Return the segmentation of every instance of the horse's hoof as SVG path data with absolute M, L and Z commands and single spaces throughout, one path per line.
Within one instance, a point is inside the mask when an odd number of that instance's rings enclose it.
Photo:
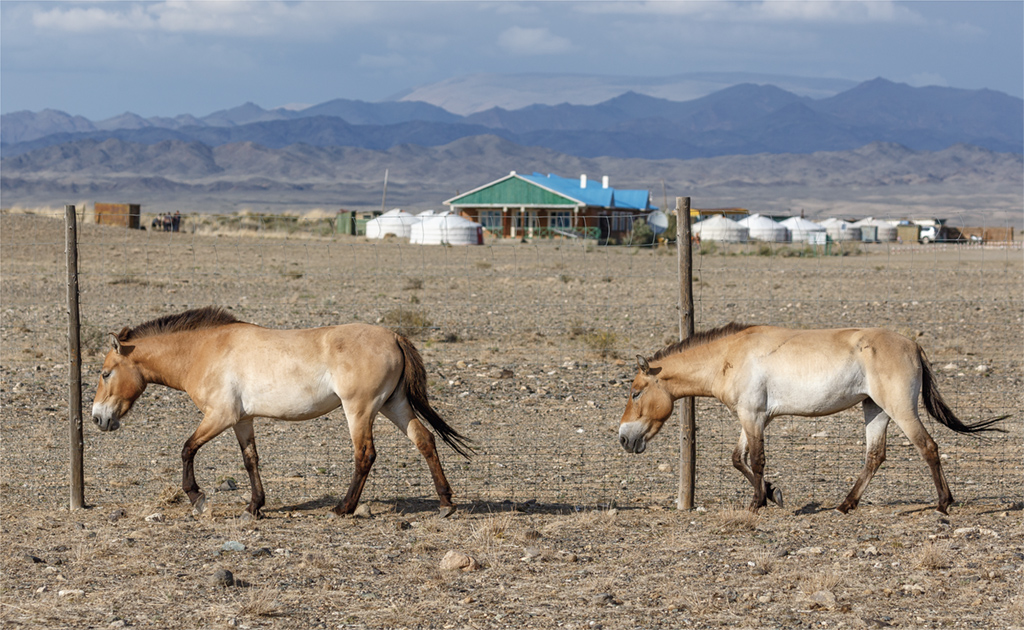
M 773 488 L 771 499 L 778 507 L 783 508 L 784 506 L 783 496 L 781 490 L 777 488 Z
M 193 507 L 192 514 L 195 516 L 200 516 L 205 510 L 206 498 L 204 493 L 200 493 L 197 498 L 193 503 Z
M 456 510 L 456 505 L 451 505 L 449 506 L 441 506 L 439 509 L 439 516 L 442 518 L 446 518 L 452 515 Z

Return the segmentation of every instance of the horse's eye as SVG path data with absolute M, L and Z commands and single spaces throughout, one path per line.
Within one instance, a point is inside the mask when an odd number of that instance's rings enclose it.
M 105 379 L 109 378 L 109 377 L 111 373 L 110 371 L 103 371 L 101 374 L 101 378 Z
M 637 400 L 642 394 L 644 390 L 637 390 L 633 392 L 632 396 L 633 400 Z

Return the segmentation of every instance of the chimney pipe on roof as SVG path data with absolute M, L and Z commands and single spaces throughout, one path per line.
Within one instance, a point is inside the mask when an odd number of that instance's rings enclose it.
M 607 189 L 609 186 L 609 176 L 606 175 L 602 177 L 602 188 Z
M 585 174 L 581 174 L 580 179 L 580 188 L 584 190 L 587 186 L 587 175 Z

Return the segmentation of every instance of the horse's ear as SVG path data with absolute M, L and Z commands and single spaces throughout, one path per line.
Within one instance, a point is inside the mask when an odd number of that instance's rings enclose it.
M 650 367 L 648 362 L 642 355 L 637 355 L 637 360 L 639 369 L 646 375 L 649 375 L 650 371 Z
M 116 350 L 120 355 L 121 351 L 121 344 L 116 333 L 110 332 L 112 333 L 108 333 L 111 343 L 112 349 Z

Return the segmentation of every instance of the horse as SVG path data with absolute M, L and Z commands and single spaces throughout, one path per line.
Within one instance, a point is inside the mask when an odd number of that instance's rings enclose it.
M 863 491 L 886 456 L 886 431 L 890 418 L 895 421 L 928 465 L 939 496 L 937 510 L 945 515 L 954 500 L 941 468 L 937 445 L 923 426 L 917 409 L 920 396 L 929 415 L 955 432 L 1005 431 L 992 425 L 1008 415 L 968 425 L 956 418 L 937 390 L 924 350 L 916 342 L 888 330 L 877 328 L 802 330 L 732 323 L 698 334 L 659 351 L 649 360 L 638 354 L 638 372 L 634 378 L 619 427 L 619 442 L 626 451 L 641 454 L 671 414 L 675 399 L 692 396 L 715 397 L 737 416 L 742 429 L 731 461 L 753 487 L 754 493 L 748 509 L 756 513 L 770 499 L 782 508 L 782 492 L 765 479 L 764 431 L 773 418 L 783 415 L 819 417 L 834 414 L 862 402 L 866 437 L 865 466 L 844 501 L 835 509 L 844 514 L 857 507 Z
M 259 519 L 265 501 L 253 425 L 255 416 L 291 421 L 314 419 L 342 406 L 354 447 L 355 470 L 345 497 L 332 510 L 337 515 L 354 513 L 376 455 L 371 427 L 377 414 L 382 413 L 414 443 L 427 462 L 439 499 L 442 518 L 453 513 L 452 491 L 442 470 L 433 435 L 420 420 L 424 421 L 457 453 L 468 458 L 472 449 L 470 441 L 446 423 L 428 402 L 426 372 L 420 354 L 409 339 L 386 328 L 357 323 L 308 329 L 278 330 L 243 322 L 222 308 L 206 307 L 166 316 L 109 335 L 112 347 L 105 356 L 91 415 L 101 431 L 116 431 L 148 384 L 155 383 L 187 392 L 204 417 L 182 448 L 182 487 L 198 516 L 204 511 L 206 499 L 194 477 L 194 458 L 200 447 L 230 427 L 234 430 L 251 484 L 251 499 L 242 516 Z

